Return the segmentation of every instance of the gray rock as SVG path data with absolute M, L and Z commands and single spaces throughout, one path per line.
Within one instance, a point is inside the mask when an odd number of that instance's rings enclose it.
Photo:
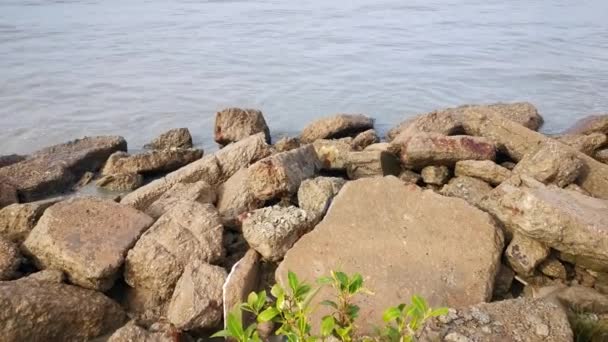
M 253 109 L 228 108 L 216 113 L 215 119 L 214 137 L 216 142 L 223 145 L 239 141 L 252 135 L 259 133 L 264 133 L 266 143 L 270 143 L 270 132 L 265 120 L 261 111 Z
M 493 185 L 497 185 L 508 179 L 511 175 L 511 171 L 508 169 L 496 164 L 492 161 L 486 160 L 482 161 L 478 160 L 457 161 L 455 168 L 455 176 L 465 176 L 478 178 Z
M 505 256 L 508 263 L 515 272 L 521 275 L 527 276 L 531 276 L 538 265 L 548 257 L 550 251 L 548 247 L 537 241 L 520 234 L 514 234 L 513 238 L 509 244 L 505 252 Z
M 0 281 L 12 279 L 16 277 L 18 268 L 21 263 L 22 258 L 17 245 L 10 241 L 0 237 Z
M 546 184 L 552 183 L 560 187 L 563 187 L 574 182 L 582 172 L 584 167 L 584 162 L 579 158 L 577 153 L 569 149 L 564 149 L 563 145 L 554 143 L 547 142 L 541 146 L 536 152 L 525 155 L 513 170 L 514 174 L 531 176 L 537 180 Z
M 427 166 L 421 170 L 421 175 L 424 182 L 428 184 L 442 185 L 446 183 L 450 177 L 450 173 L 449 169 L 445 166 Z
M 143 147 L 150 149 L 155 149 L 159 150 L 177 148 L 184 149 L 193 148 L 192 140 L 192 136 L 187 128 L 176 128 L 163 133 L 148 144 Z
M 477 178 L 463 176 L 459 176 L 451 179 L 448 184 L 444 185 L 440 191 L 440 193 L 446 196 L 462 198 L 470 204 L 479 207 L 483 197 L 487 195 L 492 191 L 492 187 L 487 183 Z
M 106 175 L 96 181 L 96 186 L 102 188 L 112 191 L 131 191 L 136 189 L 143 184 L 143 176 L 137 173 L 119 173 L 117 174 Z
M 321 217 L 325 214 L 332 200 L 346 182 L 344 179 L 335 177 L 316 177 L 316 178 L 303 181 L 300 186 L 297 194 L 298 200 L 298 204 L 300 208 L 313 213 Z
M 353 115 L 349 114 L 338 114 L 333 116 L 322 118 L 313 122 L 304 128 L 299 139 L 304 143 L 311 143 L 319 139 L 332 139 L 350 136 L 354 136 L 359 133 L 373 128 L 374 120 L 364 115 L 358 114 Z
M 53 199 L 40 201 L 21 204 L 13 204 L 0 210 L 0 235 L 16 243 L 21 244 L 27 237 L 47 208 L 61 200 L 61 198 L 55 198 Z

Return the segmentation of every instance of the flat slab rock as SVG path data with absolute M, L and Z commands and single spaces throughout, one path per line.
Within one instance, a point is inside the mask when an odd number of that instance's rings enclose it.
M 329 275 L 331 270 L 339 270 L 349 273 L 358 272 L 364 276 L 366 288 L 380 295 L 360 297 L 355 301 L 362 307 L 358 323 L 363 332 L 372 332 L 372 326 L 382 324 L 382 313 L 385 308 L 405 301 L 415 294 L 423 295 L 433 306 L 446 305 L 460 307 L 489 300 L 491 296 L 503 246 L 503 236 L 490 215 L 467 204 L 464 200 L 445 197 L 404 182 L 395 177 L 389 176 L 382 178 L 367 178 L 349 182 L 338 193 L 323 221 L 317 225 L 313 231 L 303 236 L 286 254 L 276 273 L 277 281 L 285 285 L 288 269 L 294 272 L 302 279 L 312 283 L 317 277 Z M 313 314 L 319 319 L 328 312 L 320 309 Z M 329 296 L 323 290 L 317 298 Z
M 84 287 L 104 291 L 112 286 L 124 261 L 126 253 L 135 243 L 139 237 L 153 222 L 152 218 L 128 206 L 109 200 L 85 197 L 72 199 L 57 203 L 46 210 L 23 244 L 24 252 L 31 257 L 40 268 L 52 268 L 64 271 L 72 283 Z
M 0 179 L 5 179 L 16 188 L 21 201 L 26 202 L 37 200 L 52 194 L 63 192 L 69 190 L 71 186 L 77 182 L 85 172 L 98 170 L 112 153 L 119 151 L 126 151 L 127 144 L 124 138 L 116 136 L 100 136 L 98 137 L 88 137 L 49 147 L 33 153 L 28 159 L 0 169 Z
M 142 153 L 131 155 L 125 152 L 118 152 L 111 155 L 107 161 L 102 171 L 103 175 L 121 174 L 130 173 L 150 174 L 174 171 L 179 168 L 195 161 L 201 158 L 203 154 L 203 150 L 193 149 L 174 149 L 155 150 L 147 151 Z
M 484 303 L 459 310 L 450 309 L 449 313 L 445 316 L 439 317 L 426 326 L 418 340 L 422 342 L 440 341 L 461 342 L 517 342 L 521 341 L 532 342 L 569 342 L 573 340 L 572 332 L 565 310 L 559 305 L 550 301 L 527 299 L 522 298 L 491 303 Z

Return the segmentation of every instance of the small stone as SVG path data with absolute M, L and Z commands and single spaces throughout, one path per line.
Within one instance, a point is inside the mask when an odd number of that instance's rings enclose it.
M 172 129 L 162 134 L 144 146 L 144 148 L 151 149 L 161 150 L 166 149 L 176 148 L 187 149 L 193 147 L 192 140 L 192 136 L 187 128 L 175 128 L 177 129 Z
M 535 331 L 536 335 L 540 336 L 545 337 L 549 336 L 549 327 L 545 324 L 539 324 L 535 326 Z
M 486 313 L 476 308 L 475 308 L 471 310 L 471 314 L 474 319 L 480 324 L 489 324 L 491 321 L 490 316 Z
M 461 334 L 454 332 L 450 333 L 449 333 L 444 337 L 444 341 L 449 342 L 473 342 L 471 339 Z
M 445 166 L 428 166 L 422 169 L 421 174 L 423 181 L 428 184 L 442 185 L 446 183 L 449 179 L 450 173 L 449 169 Z
M 539 271 L 545 275 L 550 277 L 559 279 L 566 280 L 567 276 L 567 272 L 565 267 L 560 261 L 555 258 L 549 258 L 540 263 L 538 267 Z
M 548 257 L 550 250 L 547 246 L 535 240 L 520 234 L 514 234 L 513 238 L 506 250 L 505 254 L 507 261 L 516 273 L 523 275 L 532 275 L 536 266 Z
M 140 187 L 143 183 L 143 176 L 137 173 L 121 173 L 117 174 L 113 174 L 104 176 L 97 181 L 96 184 L 97 187 L 104 188 L 111 191 L 131 191 L 136 189 Z

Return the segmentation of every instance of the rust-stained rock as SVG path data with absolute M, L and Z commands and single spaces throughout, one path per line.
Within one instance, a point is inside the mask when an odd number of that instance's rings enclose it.
M 576 150 L 591 156 L 593 156 L 595 151 L 603 146 L 605 146 L 608 140 L 606 134 L 600 133 L 592 133 L 587 135 L 581 134 L 572 134 L 563 135 L 555 137 L 558 141 L 570 146 Z
M 468 160 L 457 162 L 455 168 L 455 176 L 465 176 L 477 178 L 493 185 L 497 185 L 508 179 L 511 175 L 511 171 L 508 169 L 496 164 L 492 161 L 486 160 Z
M 223 296 L 222 288 L 227 276 L 226 271 L 220 267 L 207 264 L 199 260 L 195 259 L 188 264 L 176 285 L 167 312 L 167 318 L 174 326 L 180 330 L 197 330 L 216 327 L 221 321 L 223 316 Z
M 90 340 L 98 336 L 110 333 L 121 326 L 127 318 L 123 309 L 116 303 L 101 293 L 75 286 L 51 282 L 38 281 L 30 279 L 22 279 L 14 281 L 0 282 L 0 335 L 4 341 L 57 341 L 76 342 Z
M 321 164 L 322 169 L 327 170 L 345 170 L 348 163 L 348 156 L 351 151 L 353 151 L 351 138 L 344 138 L 335 140 L 323 139 L 315 140 L 312 145 L 313 145 Z
M 218 195 L 217 208 L 220 214 L 223 224 L 228 227 L 237 228 L 241 226 L 240 216 L 245 213 L 263 207 L 264 201 L 256 198 L 250 188 L 249 168 L 244 168 L 237 172 L 218 188 Z
M 258 290 L 260 266 L 260 256 L 254 249 L 249 249 L 243 258 L 238 261 L 232 268 L 223 287 L 223 312 L 224 322 L 227 322 L 227 315 L 234 310 L 242 303 L 247 302 L 248 294 Z
M 359 152 L 352 152 L 347 155 L 347 167 L 346 169 L 349 179 L 357 179 L 361 178 L 392 175 L 396 176 L 400 174 L 402 170 L 398 159 L 393 153 L 382 151 L 361 151 Z
M 266 143 L 270 143 L 270 132 L 263 115 L 261 111 L 254 109 L 228 108 L 216 113 L 215 119 L 214 138 L 216 142 L 222 145 L 226 145 L 230 143 L 239 141 L 252 135 L 263 132 Z
M 579 157 L 581 154 L 569 149 L 564 149 L 562 144 L 548 142 L 541 145 L 536 152 L 525 155 L 513 170 L 513 174 L 531 176 L 537 180 L 546 184 L 552 183 L 560 187 L 564 187 L 574 182 L 583 171 L 584 163 Z
M 545 245 L 535 240 L 520 234 L 514 234 L 505 252 L 505 256 L 508 263 L 515 272 L 521 275 L 527 276 L 531 276 L 538 265 L 549 256 L 550 249 Z
M 55 198 L 53 199 L 21 204 L 13 204 L 0 210 L 0 235 L 14 242 L 21 244 L 27 237 L 47 208 L 61 200 L 60 198 Z
M 447 136 L 429 133 L 427 134 L 419 134 L 412 137 L 405 143 L 401 144 L 397 143 L 400 150 L 400 158 L 406 168 L 420 169 L 429 165 L 444 165 L 452 168 L 458 161 L 465 160 L 494 160 L 496 155 L 495 146 L 490 140 L 484 138 L 467 136 Z
M 578 121 L 571 127 L 564 132 L 567 134 L 584 134 L 599 133 L 608 134 L 608 114 L 601 114 L 599 115 L 591 115 L 583 118 Z
M 12 279 L 16 277 L 18 268 L 21 263 L 22 258 L 17 245 L 10 241 L 0 237 L 0 281 Z
M 143 176 L 137 173 L 120 173 L 116 174 L 105 175 L 96 181 L 96 186 L 102 188 L 112 191 L 131 191 L 136 189 L 142 185 L 144 181 Z
M 428 184 L 441 185 L 446 184 L 450 177 L 450 170 L 445 166 L 427 166 L 421 170 L 421 175 L 424 182 Z
M 102 175 L 107 175 L 127 173 L 153 174 L 173 171 L 180 168 L 201 158 L 203 154 L 203 150 L 193 149 L 167 149 L 163 150 L 153 150 L 134 155 L 130 155 L 125 152 L 117 152 L 110 156 L 102 171 Z
M 62 201 L 48 208 L 42 216 L 23 244 L 24 252 L 31 257 L 40 268 L 52 268 L 64 271 L 71 282 L 83 287 L 104 291 L 111 288 L 123 264 L 126 253 L 135 243 L 141 234 L 152 224 L 153 220 L 148 216 L 128 206 L 122 205 L 110 200 L 83 197 Z
M 320 217 L 325 214 L 332 200 L 346 182 L 344 179 L 335 177 L 316 177 L 316 178 L 303 181 L 300 186 L 297 194 L 298 200 L 298 205 L 300 208 L 313 213 Z
M 286 152 L 279 153 L 266 158 L 259 161 L 249 167 L 249 187 L 256 199 L 263 200 L 268 200 L 285 196 L 296 193 L 301 182 L 306 179 L 311 178 L 317 173 L 320 168 L 320 163 L 315 150 L 312 145 L 305 145 L 305 146 Z
M 127 145 L 124 138 L 115 136 L 101 136 L 99 137 L 88 137 L 53 146 L 37 151 L 25 160 L 0 169 L 0 179 L 4 179 L 15 187 L 22 202 L 33 201 L 54 194 L 69 191 L 86 171 L 97 171 L 111 154 L 117 151 L 126 151 Z
M 176 128 L 163 133 L 148 144 L 144 146 L 145 148 L 158 150 L 179 148 L 180 149 L 188 149 L 193 147 L 192 140 L 192 136 L 187 128 Z
M 359 133 L 373 128 L 374 120 L 364 115 L 358 114 L 338 114 L 334 116 L 322 118 L 313 122 L 304 128 L 299 139 L 304 143 L 311 143 L 319 139 L 332 139 L 350 136 L 354 136 Z
M 445 305 L 463 306 L 490 300 L 503 246 L 503 234 L 489 215 L 459 199 L 445 197 L 403 182 L 395 177 L 389 176 L 382 178 L 365 178 L 347 183 L 334 199 L 323 221 L 310 232 L 302 237 L 286 254 L 276 273 L 277 280 L 285 286 L 288 270 L 295 272 L 302 281 L 313 282 L 317 277 L 328 275 L 331 270 L 341 270 L 348 273 L 358 272 L 364 276 L 366 287 L 381 295 L 355 297 L 354 302 L 362 308 L 357 323 L 362 333 L 371 332 L 374 325 L 380 325 L 382 313 L 385 308 L 408 299 L 415 293 L 427 298 L 432 306 Z M 328 313 L 321 306 L 313 315 L 313 321 Z M 330 291 L 324 288 L 316 298 L 326 298 Z
M 380 139 L 374 129 L 370 129 L 363 132 L 354 137 L 351 143 L 351 147 L 356 151 L 360 151 L 364 149 L 373 144 L 379 143 Z

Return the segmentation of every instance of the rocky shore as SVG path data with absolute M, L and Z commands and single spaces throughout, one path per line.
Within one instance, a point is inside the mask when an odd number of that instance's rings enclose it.
M 608 114 L 583 118 L 562 134 L 550 136 L 538 132 L 544 120 L 530 103 L 504 103 L 489 105 L 467 105 L 418 115 L 393 127 L 382 140 L 374 129 L 374 119 L 364 115 L 339 114 L 322 118 L 305 127 L 299 137 L 284 137 L 271 144 L 271 133 L 260 110 L 231 108 L 216 113 L 215 140 L 222 148 L 210 155 L 194 147 L 187 128 L 172 129 L 147 144 L 143 153 L 129 154 L 125 138 L 113 136 L 85 137 L 28 154 L 0 156 L 0 335 L 3 341 L 194 341 L 222 328 L 225 315 L 251 291 L 268 288 L 275 282 L 285 283 L 288 270 L 309 282 L 334 270 L 361 273 L 374 296 L 360 300 L 359 329 L 366 334 L 382 321 L 382 310 L 419 293 L 434 306 L 450 306 L 449 314 L 430 321 L 421 333 L 420 341 L 572 341 L 576 334 L 571 317 L 582 312 L 600 324 L 608 319 Z M 103 196 L 85 195 L 90 187 L 98 187 Z M 323 308 L 313 314 L 322 318 Z

